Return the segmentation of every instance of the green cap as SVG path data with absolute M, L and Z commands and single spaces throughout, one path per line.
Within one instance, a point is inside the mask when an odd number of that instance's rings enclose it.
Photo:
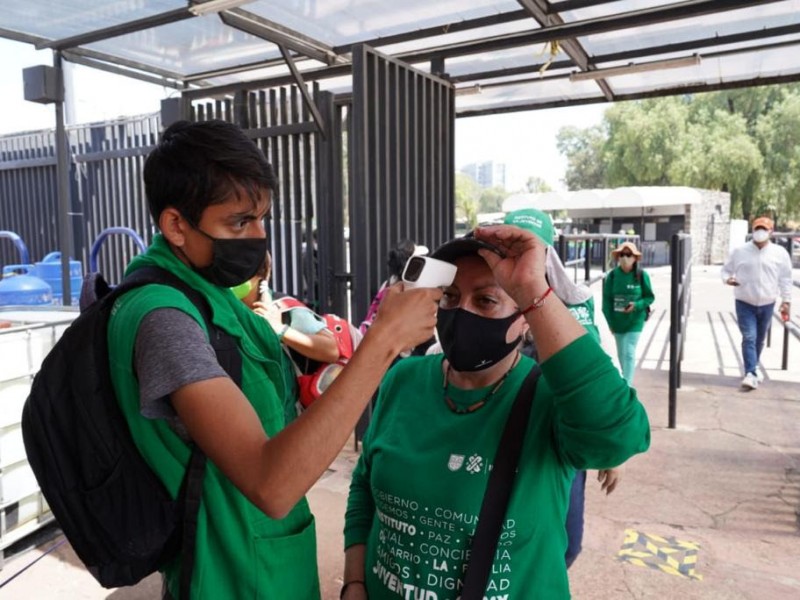
M 554 238 L 554 230 L 551 217 L 547 214 L 539 210 L 530 208 L 531 209 L 522 209 L 510 212 L 505 217 L 504 224 L 513 225 L 530 231 L 548 245 L 552 245 Z

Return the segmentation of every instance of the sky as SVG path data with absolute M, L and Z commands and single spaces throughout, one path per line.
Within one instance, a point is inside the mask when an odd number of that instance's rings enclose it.
M 588 127 L 600 122 L 607 104 L 593 105 L 456 119 L 456 164 L 457 170 L 469 163 L 491 160 L 506 164 L 506 190 L 521 191 L 530 176 L 540 177 L 556 190 L 565 190 L 563 180 L 567 161 L 556 149 L 556 134 L 562 126 Z M 160 99 L 177 94 L 175 90 L 81 66 L 68 64 L 72 83 L 72 109 L 67 115 L 68 123 L 83 123 L 107 120 L 121 116 L 153 113 L 160 109 Z M 52 51 L 35 51 L 32 45 L 0 39 L 0 135 L 54 127 L 55 114 L 53 106 L 25 101 L 23 97 L 22 69 L 29 66 L 52 65 Z

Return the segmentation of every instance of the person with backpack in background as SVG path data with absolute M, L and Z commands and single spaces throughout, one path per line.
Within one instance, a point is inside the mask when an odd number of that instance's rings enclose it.
M 197 521 L 193 556 L 177 553 L 159 567 L 165 578 L 165 598 L 236 598 L 261 597 L 319 599 L 314 520 L 304 496 L 340 452 L 382 376 L 397 354 L 428 338 L 434 328 L 439 289 L 389 290 L 373 327 L 348 365 L 319 400 L 287 427 L 284 406 L 295 403 L 278 337 L 267 322 L 247 308 L 229 289 L 251 279 L 263 263 L 267 248 L 265 225 L 277 184 L 272 168 L 256 145 L 236 126 L 222 121 L 171 124 L 145 162 L 144 181 L 150 213 L 159 230 L 147 252 L 134 258 L 126 270 L 126 279 L 153 265 L 172 274 L 206 300 L 213 324 L 234 341 L 240 369 L 239 387 L 221 365 L 210 343 L 210 330 L 194 303 L 175 286 L 146 284 L 118 297 L 108 323 L 109 370 L 117 401 L 139 453 L 174 499 L 178 497 L 194 446 L 207 457 Z M 94 499 L 98 510 L 125 517 L 125 505 L 110 506 L 103 496 Z M 181 581 L 181 565 L 194 561 L 189 581 Z
M 373 299 L 366 315 L 359 327 L 359 329 L 363 335 L 371 325 L 375 318 L 379 307 L 383 298 L 386 294 L 389 287 L 400 281 L 403 271 L 408 260 L 413 256 L 422 256 L 427 255 L 429 251 L 427 247 L 423 245 L 418 245 L 409 239 L 402 239 L 389 252 L 387 258 L 387 265 L 389 274 L 388 279 L 383 282 Z
M 633 384 L 636 362 L 636 348 L 645 323 L 650 313 L 650 306 L 655 299 L 649 276 L 639 265 L 641 253 L 632 242 L 626 241 L 611 252 L 612 258 L 617 261 L 617 266 L 607 273 L 603 282 L 603 295 L 602 310 L 609 328 L 614 336 L 622 375 L 629 384 Z

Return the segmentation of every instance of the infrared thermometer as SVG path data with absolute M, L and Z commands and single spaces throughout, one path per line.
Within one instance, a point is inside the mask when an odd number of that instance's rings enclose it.
M 413 256 L 407 261 L 402 274 L 402 280 L 407 288 L 424 288 L 447 287 L 452 283 L 456 275 L 457 267 L 453 264 L 426 256 Z

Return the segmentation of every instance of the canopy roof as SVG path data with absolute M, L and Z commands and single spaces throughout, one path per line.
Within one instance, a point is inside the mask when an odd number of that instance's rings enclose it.
M 354 44 L 364 43 L 425 70 L 449 75 L 457 90 L 457 115 L 464 116 L 658 96 L 800 80 L 800 0 L 557 0 L 437 0 L 330 0 L 313 2 L 294 0 L 132 0 L 29 0 L 5 3 L 0 21 L 0 36 L 60 50 L 67 60 L 181 89 L 190 97 L 229 94 L 236 90 L 295 82 L 285 56 L 295 63 L 304 81 L 318 80 L 324 89 L 349 90 L 350 53 Z
M 604 210 L 626 208 L 640 208 L 694 204 L 702 201 L 702 195 L 697 189 L 680 186 L 658 187 L 624 187 L 612 189 L 592 189 L 576 191 L 516 194 L 509 197 L 502 203 L 505 212 L 526 208 L 535 208 L 546 211 L 590 209 Z

